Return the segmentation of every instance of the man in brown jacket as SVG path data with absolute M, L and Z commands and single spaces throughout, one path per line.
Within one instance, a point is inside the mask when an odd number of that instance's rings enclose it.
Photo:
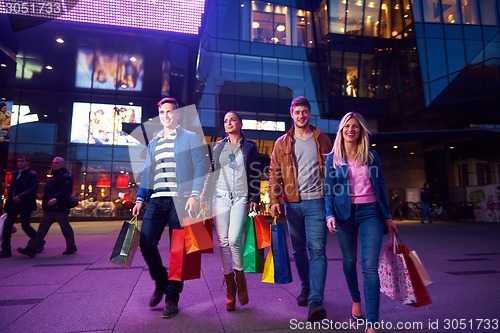
M 324 185 L 325 171 L 324 167 L 326 156 L 332 149 L 332 143 L 328 136 L 310 124 L 311 110 L 309 101 L 304 96 L 298 96 L 291 102 L 290 113 L 294 123 L 291 129 L 276 141 L 271 158 L 270 168 L 269 191 L 272 217 L 281 215 L 280 196 L 284 202 L 284 207 L 296 265 L 301 284 L 301 292 L 297 299 L 298 306 L 308 306 L 308 321 L 316 322 L 326 318 L 326 312 L 322 304 L 327 270 L 326 253 L 327 230 L 325 220 Z

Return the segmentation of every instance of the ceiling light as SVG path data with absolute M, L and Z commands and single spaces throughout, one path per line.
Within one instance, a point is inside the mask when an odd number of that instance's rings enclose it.
M 51 70 L 54 68 L 52 66 L 48 65 L 45 67 L 47 70 Z
M 5 68 L 6 66 L 7 68 L 7 65 L 3 63 L 1 64 L 0 65 L 0 66 Z
M 410 152 L 410 155 L 414 155 L 416 153 L 414 152 Z
M 286 29 L 284 25 L 280 24 L 281 25 L 278 25 L 276 29 L 278 32 L 282 32 L 286 30 L 284 29 Z
M 132 106 L 133 104 L 134 106 L 134 104 L 131 100 L 128 104 Z
M 455 147 L 454 146 L 450 146 L 449 149 L 454 149 Z
M 58 38 L 57 37 L 56 42 L 60 44 L 64 43 L 64 40 L 62 38 Z
M 396 149 L 399 147 L 396 145 L 394 145 L 393 148 Z
M 120 87 L 123 89 L 125 89 L 129 87 L 125 84 L 122 84 Z
M 260 23 L 255 21 L 253 22 L 252 23 L 252 28 L 255 29 L 259 28 L 260 27 Z
M 137 58 L 133 56 L 128 59 L 133 62 L 137 61 Z
M 376 147 L 376 144 L 374 143 L 370 145 L 373 147 Z

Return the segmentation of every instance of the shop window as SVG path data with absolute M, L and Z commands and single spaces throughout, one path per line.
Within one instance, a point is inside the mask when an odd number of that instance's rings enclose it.
M 489 163 L 476 163 L 477 181 L 477 185 L 479 186 L 483 186 L 491 184 L 491 177 L 490 168 L 488 164 Z
M 440 23 L 441 21 L 441 15 L 442 11 L 440 8 L 440 4 L 439 0 L 422 0 L 422 4 L 423 16 L 425 22 L 436 23 Z
M 478 14 L 479 16 L 478 0 L 462 0 L 462 13 L 463 23 L 466 24 L 480 24 Z
M 252 1 L 252 18 L 251 22 L 252 32 L 252 41 L 257 42 L 276 44 L 282 44 L 289 45 L 289 35 L 287 22 L 288 6 L 276 5 L 267 2 L 259 1 Z
M 344 87 L 343 96 L 358 97 L 359 82 L 358 63 L 358 53 L 347 53 L 346 51 L 344 62 L 344 71 L 345 75 L 344 82 Z
M 444 23 L 455 24 L 461 24 L 462 20 L 461 19 L 461 14 L 460 9 L 459 0 L 442 0 L 442 14 L 444 22 Z
M 381 4 L 380 0 L 376 1 L 366 1 L 364 20 L 363 34 L 366 36 L 376 37 L 378 36 L 379 16 L 379 12 Z
M 296 29 L 297 39 L 296 46 L 308 47 L 312 47 L 315 45 L 315 41 L 312 22 L 311 12 L 299 9 L 297 12 L 297 20 Z

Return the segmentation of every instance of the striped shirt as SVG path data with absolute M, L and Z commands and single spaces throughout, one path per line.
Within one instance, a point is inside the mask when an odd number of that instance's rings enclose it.
M 177 188 L 176 169 L 176 163 L 174 153 L 174 142 L 177 136 L 177 132 L 175 129 L 169 136 L 168 138 L 161 138 L 158 143 L 155 149 L 155 167 L 153 191 L 151 198 L 160 197 L 173 197 L 178 196 Z

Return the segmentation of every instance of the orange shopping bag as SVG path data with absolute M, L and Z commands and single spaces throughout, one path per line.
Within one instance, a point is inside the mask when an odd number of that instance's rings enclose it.
M 194 218 L 188 217 L 183 219 L 185 242 L 185 249 L 187 254 L 200 251 L 211 249 L 214 247 L 213 241 L 208 232 L 203 222 L 200 218 Z

